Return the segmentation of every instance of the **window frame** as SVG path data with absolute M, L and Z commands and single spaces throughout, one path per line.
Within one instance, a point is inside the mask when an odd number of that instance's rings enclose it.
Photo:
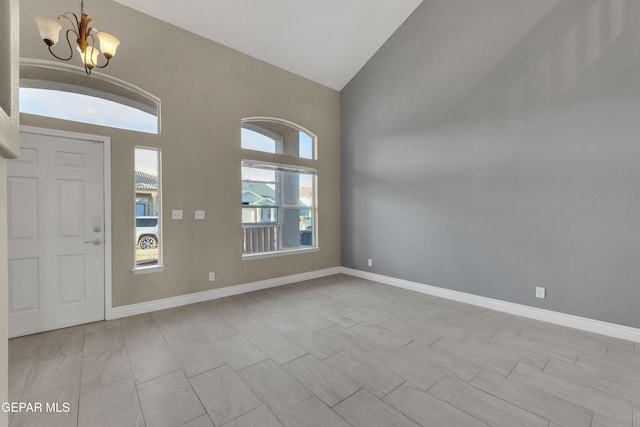
M 318 180 L 318 173 L 316 168 L 248 159 L 241 160 L 241 170 L 245 167 L 268 170 L 272 170 L 276 172 L 276 179 L 274 184 L 279 185 L 282 180 L 280 175 L 284 172 L 295 173 L 310 175 L 312 178 L 312 193 L 311 206 L 301 205 L 285 205 L 283 202 L 283 196 L 282 191 L 276 190 L 276 205 L 266 205 L 263 207 L 273 208 L 277 209 L 277 221 L 274 223 L 265 223 L 266 226 L 277 226 L 277 237 L 279 242 L 283 242 L 283 233 L 284 227 L 283 223 L 285 210 L 293 210 L 308 209 L 312 211 L 312 239 L 313 245 L 287 248 L 281 248 L 271 251 L 249 253 L 245 253 L 244 243 L 244 237 L 241 259 L 255 259 L 313 252 L 319 251 L 318 230 L 318 200 L 317 196 Z M 242 222 L 243 235 L 245 228 L 259 228 L 259 226 L 255 227 L 247 226 L 249 223 Z M 257 207 L 247 206 L 241 204 L 241 209 L 254 209 Z M 263 182 L 257 181 L 244 180 L 241 175 L 241 183 L 248 182 Z
M 274 117 L 260 116 L 242 118 L 240 129 L 244 128 L 259 133 L 272 139 L 275 141 L 275 153 L 251 148 L 246 148 L 242 146 L 242 137 L 240 146 L 242 150 L 249 150 L 253 152 L 267 153 L 269 155 L 287 158 L 288 159 L 298 159 L 302 161 L 316 161 L 318 158 L 317 137 L 314 133 L 303 127 L 291 121 Z M 251 124 L 253 122 L 271 122 L 283 125 L 304 133 L 311 137 L 312 143 L 311 154 L 310 158 L 299 156 L 299 152 L 297 156 L 284 153 L 285 149 L 284 142 L 278 138 L 278 135 L 266 129 L 262 129 L 263 132 L 258 131 L 259 126 Z
M 116 129 L 153 134 L 161 134 L 161 102 L 159 98 L 144 90 L 130 83 L 112 76 L 103 74 L 98 74 L 87 76 L 83 69 L 69 64 L 51 61 L 28 58 L 21 58 L 19 66 L 19 89 L 51 90 L 86 96 L 108 101 L 138 110 L 156 117 L 156 130 L 151 132 L 103 123 L 88 123 L 94 126 L 110 127 Z M 77 122 L 76 119 L 45 115 L 41 117 L 50 117 L 58 120 L 73 121 Z M 41 115 L 23 110 L 22 114 Z
M 131 271 L 135 275 L 147 274 L 164 271 L 165 267 L 163 253 L 163 228 L 162 203 L 163 199 L 162 194 L 162 150 L 157 147 L 142 146 L 136 145 L 134 148 L 134 171 L 133 194 L 133 223 L 134 227 L 133 240 L 133 267 Z M 135 151 L 139 149 L 142 150 L 156 151 L 157 155 L 157 194 L 156 198 L 158 239 L 157 238 L 158 256 L 158 260 L 157 264 L 145 266 L 146 265 L 137 265 L 137 259 L 138 243 L 136 237 L 137 219 L 136 202 L 137 194 L 135 182 L 136 160 Z

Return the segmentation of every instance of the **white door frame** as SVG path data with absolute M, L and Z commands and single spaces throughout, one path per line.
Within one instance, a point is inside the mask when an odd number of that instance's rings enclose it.
M 110 146 L 111 142 L 110 137 L 66 131 L 52 129 L 20 125 L 20 132 L 72 139 L 90 142 L 98 142 L 103 144 L 103 161 L 104 166 L 103 170 L 104 177 L 103 181 L 104 191 L 104 284 L 104 301 L 105 305 L 104 310 L 105 320 L 112 320 L 112 243 L 111 220 L 111 157 Z

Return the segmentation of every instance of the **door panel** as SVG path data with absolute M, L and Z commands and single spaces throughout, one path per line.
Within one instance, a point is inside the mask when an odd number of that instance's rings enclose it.
M 10 288 L 9 307 L 9 312 L 16 312 L 32 310 L 37 310 L 39 307 L 39 265 L 37 258 L 30 258 L 26 259 L 15 259 L 9 261 L 9 281 L 15 285 Z
M 9 239 L 14 240 L 37 240 L 38 228 L 38 179 L 32 178 L 8 177 L 9 217 Z
M 104 197 L 103 144 L 84 140 L 39 134 L 25 131 L 21 133 L 20 158 L 8 162 L 8 199 L 9 299 L 9 327 L 11 337 L 104 319 Z

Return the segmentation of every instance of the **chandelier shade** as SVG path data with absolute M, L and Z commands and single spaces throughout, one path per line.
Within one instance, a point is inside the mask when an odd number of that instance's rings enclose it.
M 50 19 L 42 17 L 35 17 L 34 19 L 38 27 L 41 37 L 47 45 L 51 46 L 57 44 L 59 37 L 59 32 L 62 27 L 57 21 Z
M 87 74 L 91 74 L 93 68 L 104 68 L 108 65 L 110 60 L 115 54 L 120 43 L 119 39 L 111 34 L 99 31 L 90 24 L 97 21 L 84 13 L 84 0 L 81 0 L 81 10 L 80 19 L 75 13 L 67 12 L 58 16 L 58 21 L 42 17 L 34 17 L 39 30 L 40 36 L 54 57 L 63 61 L 69 61 L 74 55 L 74 50 L 72 46 L 72 39 L 77 44 L 76 48 L 80 55 L 81 60 Z M 69 50 L 67 56 L 58 56 L 51 48 L 58 43 L 60 30 L 63 28 L 59 21 L 67 20 L 71 27 L 64 32 Z M 103 64 L 99 66 L 99 58 L 101 53 L 105 60 Z

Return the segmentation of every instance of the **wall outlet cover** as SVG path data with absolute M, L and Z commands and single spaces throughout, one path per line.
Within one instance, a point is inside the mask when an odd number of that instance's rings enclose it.
M 183 219 L 183 211 L 181 210 L 172 210 L 172 219 L 177 220 Z
M 536 287 L 536 298 L 545 299 L 546 297 L 546 289 L 543 287 Z
M 196 210 L 195 213 L 195 219 L 197 220 L 201 220 L 205 219 L 205 211 L 203 210 Z
M 208 278 L 210 282 L 215 281 L 215 273 L 213 272 L 209 272 L 208 274 Z

